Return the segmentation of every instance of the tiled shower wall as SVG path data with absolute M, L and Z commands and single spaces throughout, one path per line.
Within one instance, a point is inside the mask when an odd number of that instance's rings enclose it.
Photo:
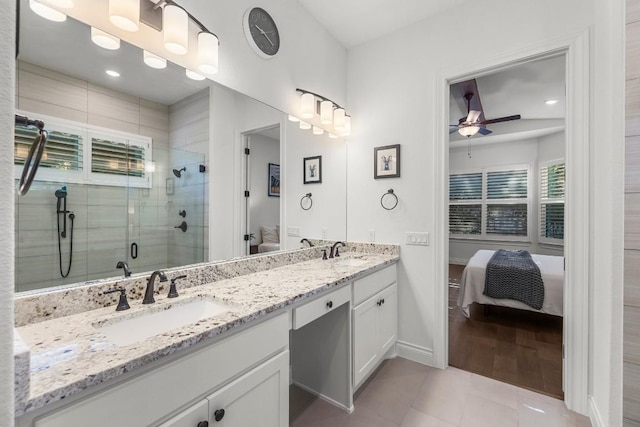
M 636 0 L 627 0 L 626 47 L 626 136 L 625 171 L 625 248 L 624 331 L 624 405 L 623 410 L 625 427 L 640 427 L 640 2 Z
M 115 267 L 118 260 L 126 260 L 134 272 L 146 271 L 181 264 L 169 258 L 169 248 L 172 239 L 179 230 L 175 230 L 173 199 L 182 193 L 176 184 L 173 196 L 166 190 L 167 178 L 172 177 L 172 162 L 179 158 L 189 159 L 193 163 L 202 163 L 203 156 L 172 149 L 169 143 L 169 107 L 108 89 L 63 74 L 19 61 L 16 81 L 16 107 L 21 110 L 147 136 L 153 138 L 153 159 L 156 165 L 152 189 L 68 184 L 68 209 L 75 213 L 72 268 L 68 278 L 63 279 L 59 271 L 57 239 L 55 190 L 66 183 L 36 182 L 28 194 L 16 200 L 16 264 L 17 270 L 16 287 L 18 291 L 113 276 L 121 274 Z M 183 263 L 203 261 L 203 242 L 195 250 L 179 252 Z M 70 241 L 62 238 L 63 268 L 66 273 Z M 138 258 L 134 260 L 130 255 L 130 245 L 133 241 L 138 244 Z M 207 180 L 201 174 L 199 201 L 193 204 L 202 204 L 202 182 Z M 199 213 L 194 209 L 192 221 L 196 226 L 195 216 Z M 194 189 L 191 197 L 197 197 Z

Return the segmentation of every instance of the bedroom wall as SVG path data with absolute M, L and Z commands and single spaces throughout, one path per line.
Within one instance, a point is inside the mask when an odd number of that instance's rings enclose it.
M 280 141 L 258 134 L 250 135 L 249 143 L 251 152 L 250 157 L 250 175 L 251 179 L 250 192 L 250 233 L 253 233 L 255 237 L 251 242 L 252 245 L 259 245 L 262 241 L 260 230 L 260 226 L 274 227 L 280 223 L 280 197 L 268 196 L 268 163 L 280 164 Z
M 542 137 L 501 143 L 471 146 L 471 157 L 469 158 L 467 148 L 455 148 L 450 150 L 450 172 L 454 173 L 496 166 L 523 165 L 529 165 L 531 176 L 531 196 L 529 240 L 520 242 L 465 239 L 449 239 L 449 263 L 465 265 L 477 250 L 482 249 L 496 250 L 502 248 L 513 250 L 522 249 L 538 254 L 562 256 L 564 251 L 561 246 L 542 244 L 538 242 L 539 202 L 539 164 L 545 161 L 563 158 L 565 145 L 564 132 L 561 132 Z

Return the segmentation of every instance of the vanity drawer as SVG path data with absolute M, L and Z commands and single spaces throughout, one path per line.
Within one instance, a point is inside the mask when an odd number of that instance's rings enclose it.
M 354 281 L 353 290 L 354 297 L 353 303 L 354 307 L 393 283 L 397 281 L 397 273 L 396 266 L 394 263 L 393 265 L 360 279 Z
M 304 305 L 293 310 L 293 329 L 298 329 L 307 324 L 329 312 L 337 308 L 343 304 L 350 301 L 351 297 L 351 291 L 348 285 L 326 295 L 320 297 Z

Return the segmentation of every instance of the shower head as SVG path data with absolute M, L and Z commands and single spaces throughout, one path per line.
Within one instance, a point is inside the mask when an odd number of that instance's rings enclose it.
M 177 178 L 181 178 L 181 175 L 183 171 L 186 171 L 186 167 L 184 167 L 180 169 L 173 169 L 173 173 Z
M 55 195 L 58 199 L 65 198 L 67 195 L 67 190 L 66 186 L 62 186 L 61 188 L 55 191 Z

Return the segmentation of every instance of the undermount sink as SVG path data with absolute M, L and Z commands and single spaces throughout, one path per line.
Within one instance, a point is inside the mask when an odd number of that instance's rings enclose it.
M 346 258 L 335 261 L 335 264 L 354 267 L 360 266 L 367 263 L 368 261 L 364 259 L 356 258 Z
M 103 325 L 93 325 L 97 330 L 106 336 L 109 341 L 117 346 L 126 346 L 163 333 L 195 323 L 201 320 L 230 311 L 230 307 L 214 301 L 203 299 L 195 299 L 181 304 L 174 304 L 162 311 L 142 311 L 138 316 Z

